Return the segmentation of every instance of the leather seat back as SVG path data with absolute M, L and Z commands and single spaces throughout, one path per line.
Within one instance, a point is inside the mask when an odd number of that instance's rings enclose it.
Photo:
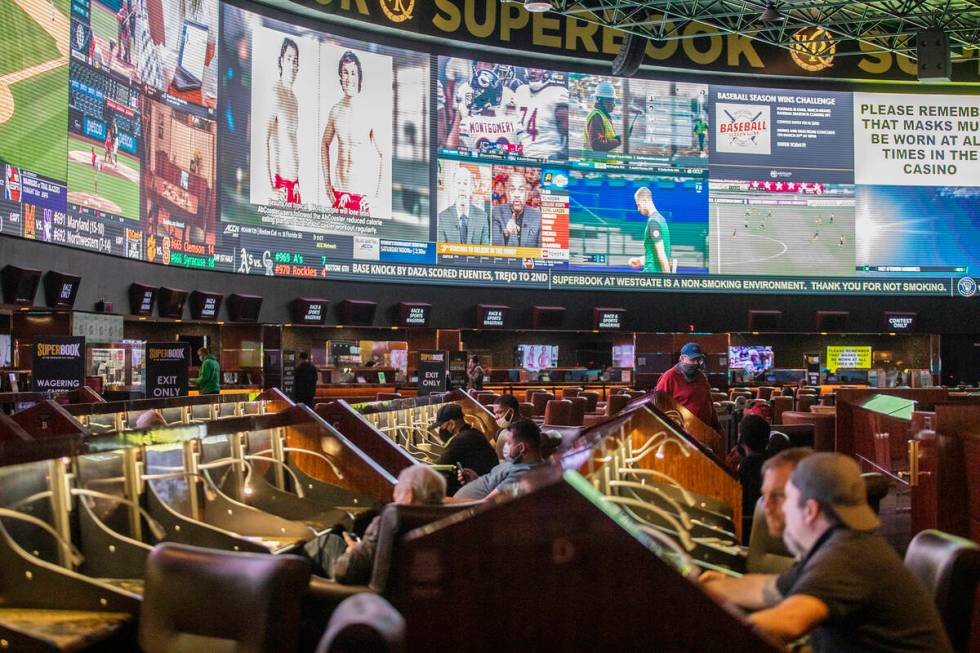
M 905 565 L 922 583 L 933 598 L 955 650 L 959 653 L 970 651 L 971 631 L 980 629 L 980 624 L 973 623 L 977 610 L 977 595 L 980 582 L 980 546 L 969 540 L 932 529 L 920 532 L 912 539 L 905 557 Z
M 144 653 L 166 653 L 172 651 L 211 653 L 259 653 L 272 650 L 288 652 L 295 650 L 300 621 L 301 601 L 311 575 L 311 562 L 299 556 L 230 552 L 165 542 L 155 547 L 148 556 L 139 625 L 139 643 Z
M 472 504 L 462 504 L 426 505 L 410 505 L 390 504 L 381 512 L 381 520 L 372 574 L 369 586 L 373 591 L 390 597 L 392 591 L 391 582 L 393 578 L 391 572 L 392 562 L 396 557 L 398 544 L 402 536 L 409 531 L 461 511 L 474 509 Z
M 571 400 L 549 400 L 546 405 L 544 415 L 544 425 L 569 426 L 573 425 L 573 405 Z
M 405 650 L 405 620 L 391 604 L 380 596 L 369 593 L 361 593 L 346 599 L 338 606 L 331 617 L 324 634 L 317 648 L 317 653 L 400 653 Z

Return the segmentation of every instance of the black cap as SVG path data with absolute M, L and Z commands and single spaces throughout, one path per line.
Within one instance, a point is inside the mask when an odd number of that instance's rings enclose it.
M 451 420 L 462 420 L 464 416 L 461 406 L 456 403 L 450 403 L 442 406 L 437 413 L 436 424 L 441 425 Z

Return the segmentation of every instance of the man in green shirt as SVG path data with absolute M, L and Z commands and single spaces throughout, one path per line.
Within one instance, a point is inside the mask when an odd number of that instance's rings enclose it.
M 192 381 L 197 387 L 200 394 L 220 394 L 220 367 L 217 359 L 212 355 L 206 347 L 201 347 L 197 353 L 202 362 L 198 376 Z
M 644 256 L 630 258 L 629 265 L 635 269 L 642 269 L 647 272 L 669 273 L 673 271 L 670 261 L 670 234 L 668 225 L 666 220 L 655 207 L 651 190 L 645 186 L 639 188 L 635 193 L 634 198 L 639 212 L 648 218 L 644 234 Z
M 703 158 L 707 156 L 705 149 L 705 140 L 707 133 L 708 126 L 707 123 L 702 116 L 699 116 L 693 124 L 693 132 L 696 136 L 698 140 L 700 154 Z

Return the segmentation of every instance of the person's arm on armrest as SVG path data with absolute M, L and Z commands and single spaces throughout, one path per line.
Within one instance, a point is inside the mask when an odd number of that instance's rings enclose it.
M 758 629 L 783 644 L 787 644 L 796 640 L 809 632 L 829 617 L 829 607 L 821 600 L 815 597 L 803 594 L 796 594 L 785 599 L 774 607 L 751 614 L 748 619 Z

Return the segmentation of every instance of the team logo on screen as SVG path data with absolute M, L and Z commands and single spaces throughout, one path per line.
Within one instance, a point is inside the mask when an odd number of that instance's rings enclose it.
M 958 292 L 964 297 L 973 297 L 977 291 L 977 282 L 971 277 L 963 277 L 958 281 L 957 288 Z
M 794 63 L 803 70 L 810 72 L 818 72 L 832 67 L 836 51 L 836 43 L 831 33 L 821 27 L 806 27 L 795 32 L 791 38 L 790 54 Z
M 382 10 L 390 21 L 398 23 L 411 19 L 414 11 L 415 0 L 379 0 Z
M 769 105 L 749 105 L 718 102 L 716 106 L 716 148 L 718 152 L 744 154 L 770 155 L 771 151 L 770 139 L 771 127 L 770 118 L 771 114 Z

